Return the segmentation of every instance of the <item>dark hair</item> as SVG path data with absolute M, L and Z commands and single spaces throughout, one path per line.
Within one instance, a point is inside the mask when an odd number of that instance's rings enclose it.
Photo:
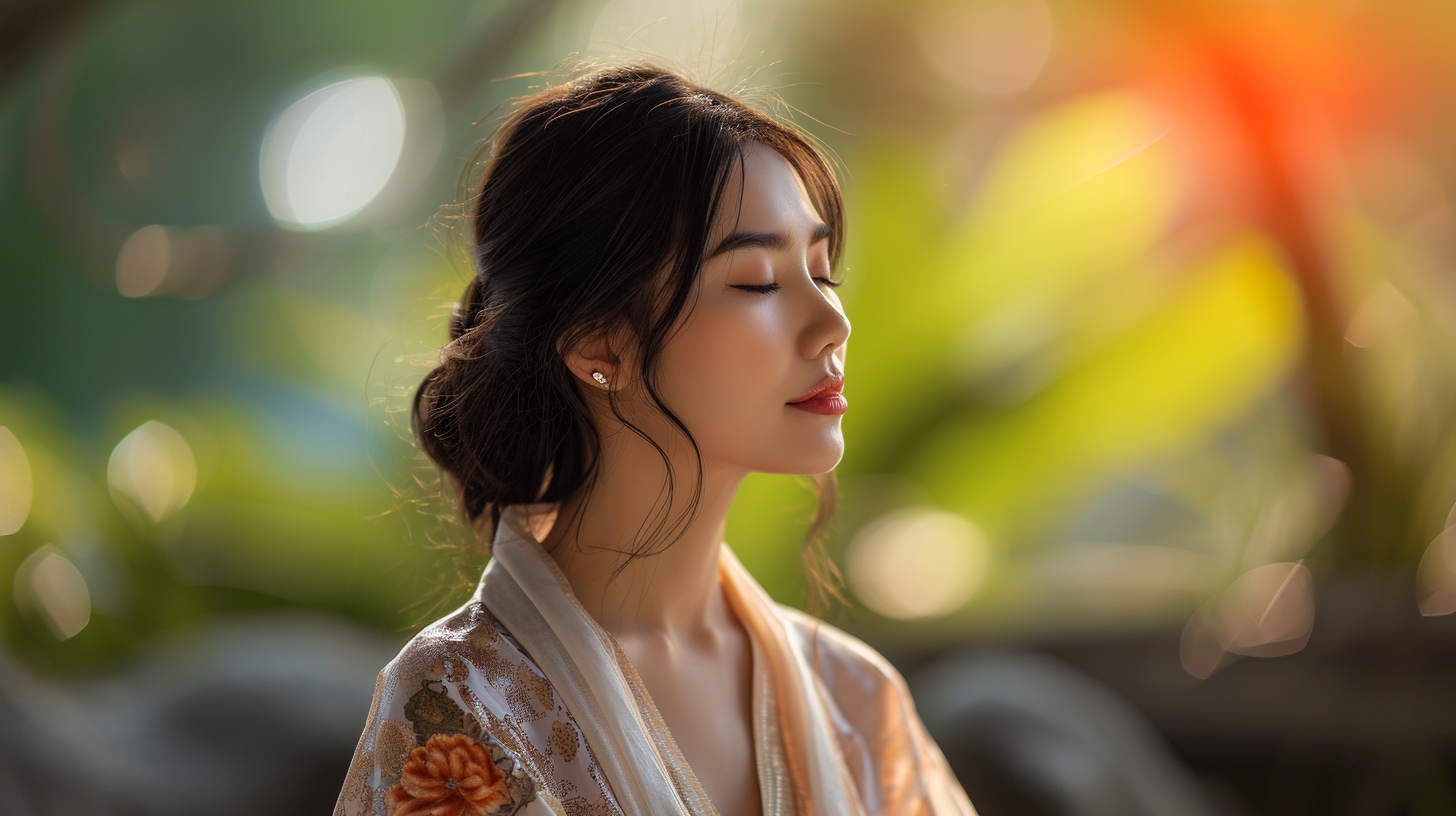
M 838 267 L 843 245 L 843 201 L 832 167 L 811 136 L 765 112 L 650 63 L 635 62 L 587 69 L 554 87 L 514 100 L 518 107 L 467 162 L 466 175 L 480 162 L 486 166 L 461 215 L 470 228 L 474 271 L 450 323 L 450 340 L 414 395 L 413 425 L 423 449 L 449 476 L 458 492 L 459 509 L 470 526 L 479 530 L 487 514 L 493 532 L 505 505 L 561 500 L 595 481 L 601 441 L 578 382 L 558 351 L 593 333 L 627 328 L 640 349 L 638 374 L 659 410 L 688 437 L 698 458 L 698 482 L 687 511 L 695 512 L 702 490 L 702 454 L 688 429 L 663 403 L 654 382 L 655 364 L 670 331 L 694 292 L 709 234 L 731 171 L 741 169 L 744 143 L 761 143 L 778 151 L 800 175 L 821 218 L 833 229 L 828 243 L 831 267 Z M 832 470 L 813 477 L 818 508 L 802 547 L 811 610 L 827 604 L 826 591 L 842 601 L 840 575 L 820 541 L 839 498 Z M 664 449 L 620 415 L 613 390 L 606 391 L 614 415 L 655 446 L 667 466 L 669 507 L 674 476 Z M 629 555 L 650 554 L 644 545 Z

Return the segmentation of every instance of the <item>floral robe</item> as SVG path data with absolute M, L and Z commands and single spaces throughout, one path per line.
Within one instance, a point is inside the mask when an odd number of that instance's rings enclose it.
M 491 588 L 508 576 L 497 562 L 506 560 L 525 585 L 571 593 L 518 514 L 506 516 L 497 533 L 495 558 L 470 602 L 419 632 L 379 674 L 367 722 L 337 802 L 335 816 L 418 814 L 456 816 L 658 814 L 716 815 L 625 654 L 603 630 L 587 620 L 615 665 L 621 697 L 606 697 L 612 717 L 629 708 L 659 776 L 620 778 L 625 790 L 615 791 L 608 766 L 625 775 L 620 741 L 610 741 L 598 708 L 579 727 L 567 700 L 597 700 L 582 688 L 556 688 L 547 675 L 564 676 L 558 654 L 546 672 L 492 610 L 509 611 L 531 605 L 524 595 L 510 596 Z M 772 603 L 724 545 L 722 577 L 749 633 L 753 657 L 752 724 L 764 816 L 878 815 L 975 816 L 975 812 L 916 713 L 902 677 L 881 655 L 845 632 L 792 608 Z M 795 725 L 792 706 L 805 707 L 803 694 L 784 675 L 786 643 L 792 647 L 815 699 L 819 728 Z M 614 764 L 601 763 L 584 733 L 599 735 Z M 641 797 L 642 779 L 659 780 L 654 800 Z M 781 629 L 776 641 L 762 620 L 772 618 Z M 577 686 L 600 685 L 600 679 L 577 676 Z M 637 806 L 623 805 L 622 793 L 637 797 Z

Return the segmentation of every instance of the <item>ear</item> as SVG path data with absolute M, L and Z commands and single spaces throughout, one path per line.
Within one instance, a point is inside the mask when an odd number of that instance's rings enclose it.
M 559 349 L 563 360 L 569 369 L 586 385 L 595 390 L 616 390 L 625 385 L 627 370 L 621 359 L 612 349 L 622 347 L 620 341 L 614 341 L 604 333 L 599 332 L 585 338 L 571 348 Z M 593 376 L 593 372 L 600 372 L 607 380 L 606 384 L 601 383 Z

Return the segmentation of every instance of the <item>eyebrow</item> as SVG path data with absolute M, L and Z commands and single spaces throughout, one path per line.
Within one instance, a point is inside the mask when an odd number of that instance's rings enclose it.
M 782 251 L 790 246 L 791 240 L 786 234 L 774 232 L 737 232 L 725 237 L 705 259 L 711 259 L 721 254 L 743 247 L 760 247 L 777 251 Z M 810 246 L 833 235 L 833 229 L 825 223 L 816 222 L 810 233 Z

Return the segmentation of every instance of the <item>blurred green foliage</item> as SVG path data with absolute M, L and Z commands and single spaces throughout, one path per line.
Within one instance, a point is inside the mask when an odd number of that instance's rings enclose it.
M 853 626 L 942 641 L 981 634 L 1181 625 L 1198 605 L 1258 565 L 1309 558 L 1321 577 L 1388 561 L 1412 570 L 1456 494 L 1451 258 L 1449 121 L 1349 133 L 1341 162 L 1318 167 L 1299 218 L 1321 237 L 1322 264 L 1310 271 L 1285 221 L 1257 213 L 1260 166 L 1209 150 L 1202 130 L 1147 72 L 1161 30 L 1238 29 L 1239 13 L 1170 6 L 1162 16 L 1130 6 L 1051 3 L 1055 35 L 1041 77 L 1019 95 L 976 96 L 935 71 L 922 33 L 942 5 L 802 2 L 735 6 L 746 47 L 730 69 L 774 90 L 842 160 L 850 228 L 843 299 L 852 321 L 842 509 L 832 532 L 840 553 L 877 516 L 901 506 L 931 506 L 962 515 L 986 533 L 989 575 L 973 600 L 929 622 L 899 623 L 858 607 L 848 611 Z M 608 12 L 635 13 L 632 3 L 93 3 L 11 62 L 0 97 L 0 349 L 0 422 L 23 446 L 35 492 L 25 526 L 0 540 L 4 576 L 49 543 L 77 565 L 90 594 L 90 624 L 65 642 L 10 601 L 0 610 L 0 637 L 34 667 L 62 673 L 120 661 L 146 637 L 195 619 L 246 609 L 292 605 L 336 612 L 403 635 L 463 595 L 443 544 L 460 535 L 410 443 L 404 408 L 464 280 L 425 223 L 452 196 L 456 172 L 498 102 L 524 91 L 568 52 L 592 45 Z M 445 151 L 413 194 L 384 219 L 315 233 L 284 229 L 269 219 L 258 185 L 258 147 L 268 122 L 304 88 L 349 72 L 434 81 L 445 111 Z M 797 548 L 814 503 L 804 478 L 756 474 L 743 485 L 727 537 L 775 598 L 802 603 Z M 151 224 L 224 229 L 228 250 L 217 284 L 200 296 L 123 297 L 116 289 L 117 252 L 130 235 Z M 154 419 L 176 429 L 196 457 L 197 485 L 182 511 L 155 523 L 107 486 L 108 459 L 126 434 Z M 1415 60 L 1433 57 L 1419 21 L 1442 11 L 1402 7 L 1325 13 L 1348 31 L 1374 19 Z M 1353 339 L 1323 337 L 1310 274 L 1337 291 Z M 1329 395 L 1359 405 L 1353 438 L 1331 437 Z M 1321 390 L 1316 351 L 1338 361 L 1341 390 Z M 1449 88 L 1391 89 L 1439 103 Z M 1347 513 L 1340 479 L 1346 458 L 1355 482 Z M 1238 116 L 1210 106 L 1232 133 Z M 1341 172 L 1351 189 L 1328 192 Z

